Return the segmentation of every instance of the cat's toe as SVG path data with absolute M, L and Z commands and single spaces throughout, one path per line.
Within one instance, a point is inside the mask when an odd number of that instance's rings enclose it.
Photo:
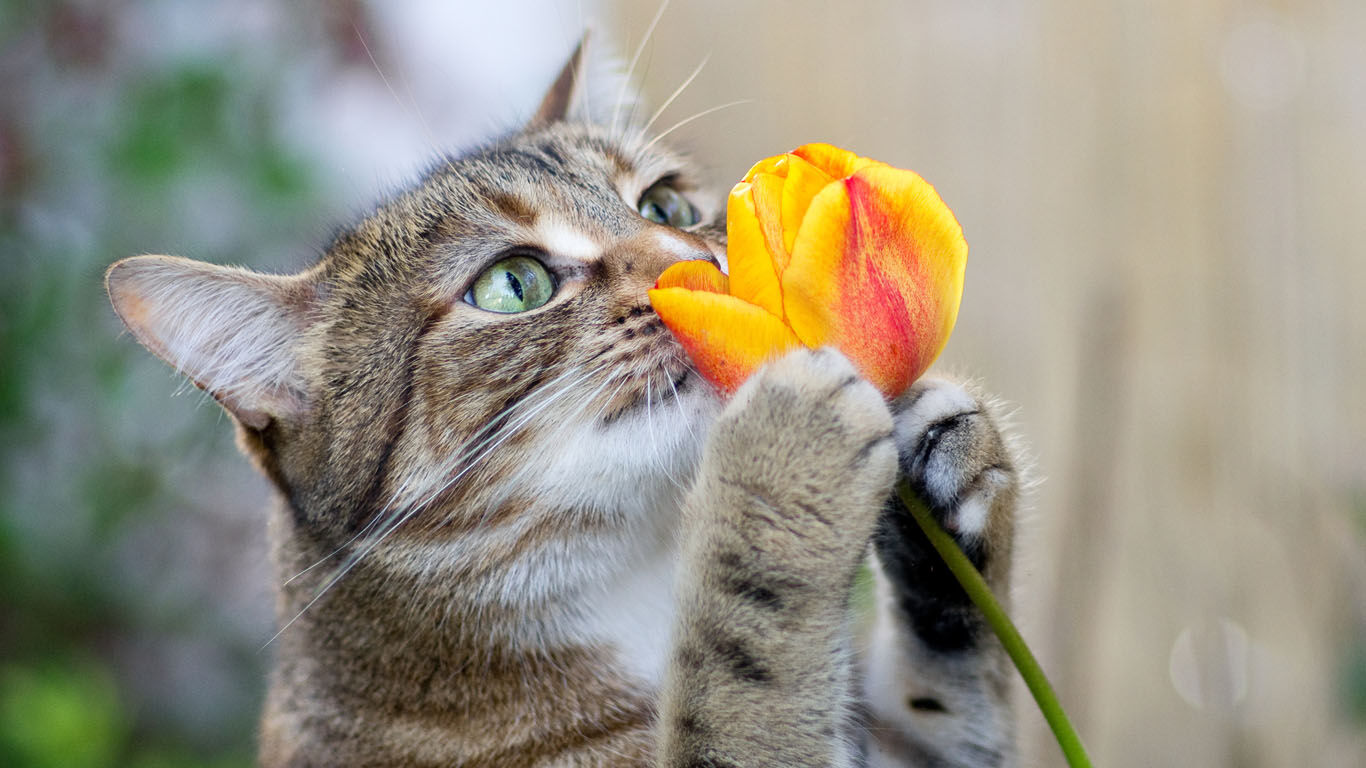
M 895 434 L 902 472 L 947 528 L 962 540 L 984 536 L 992 522 L 992 511 L 1001 495 L 1013 493 L 1017 482 L 1014 464 L 988 405 L 981 397 L 962 385 L 942 379 L 922 379 L 895 403 Z
M 767 526 L 770 519 L 798 538 L 833 551 L 846 552 L 854 563 L 876 525 L 877 517 L 897 472 L 892 415 L 882 395 L 837 351 L 797 349 L 764 367 L 738 391 L 714 429 L 709 448 L 722 482 L 749 495 L 757 502 L 750 517 Z

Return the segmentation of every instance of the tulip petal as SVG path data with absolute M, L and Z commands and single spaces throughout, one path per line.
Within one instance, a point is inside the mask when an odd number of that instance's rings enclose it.
M 782 168 L 786 165 L 788 154 L 780 154 L 763 159 L 754 164 L 746 173 L 742 179 L 742 183 L 751 182 L 757 175 L 765 173 L 779 175 L 783 175 Z
M 795 149 L 790 154 L 799 157 L 834 178 L 847 178 L 865 167 L 885 165 L 877 161 L 859 156 L 853 153 L 825 143 L 811 143 Z
M 785 181 L 784 175 L 762 173 L 756 175 L 750 183 L 754 211 L 763 235 L 766 251 L 770 257 L 776 274 L 780 275 L 787 265 L 790 257 L 784 238 L 782 216 Z M 776 170 L 786 171 L 786 162 Z
M 967 247 L 957 222 L 932 187 L 915 173 L 873 162 L 858 169 L 854 175 L 825 189 L 813 199 L 794 244 L 791 263 L 781 278 L 787 321 L 797 336 L 807 346 L 838 346 L 883 393 L 893 396 L 906 388 L 927 369 L 942 349 L 955 322 L 961 294 Z
M 728 200 L 727 214 L 728 264 L 731 291 L 733 295 L 764 308 L 768 312 L 780 318 L 783 314 L 783 304 L 777 271 L 768 250 L 768 243 L 755 207 L 752 182 L 742 182 L 734 187 Z
M 814 196 L 835 179 L 831 175 L 797 155 L 789 154 L 786 166 L 787 174 L 782 189 L 781 212 L 781 225 L 783 236 L 783 245 L 786 252 L 791 253 L 799 227 Z
M 684 288 L 689 290 L 722 294 L 729 293 L 729 278 L 711 262 L 703 260 L 688 260 L 673 264 L 662 273 L 655 284 L 655 289 L 672 288 Z
M 658 315 L 682 345 L 701 375 L 728 393 L 733 392 L 763 363 L 800 344 L 797 338 L 778 318 L 759 307 L 732 296 L 692 291 L 682 288 L 664 288 L 649 291 L 649 298 Z

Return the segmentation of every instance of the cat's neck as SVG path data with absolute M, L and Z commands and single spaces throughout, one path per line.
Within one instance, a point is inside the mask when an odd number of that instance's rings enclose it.
M 642 541 L 630 560 L 621 563 L 613 578 L 601 588 L 581 595 L 579 609 L 570 630 L 583 643 L 613 649 L 615 667 L 652 688 L 657 688 L 662 682 L 675 612 L 675 586 L 677 554 L 673 535 L 664 540 Z
M 371 617 L 329 621 L 326 611 L 299 621 L 280 640 L 262 725 L 262 765 L 291 765 L 296 755 L 325 755 L 337 764 L 392 764 L 505 765 L 514 756 L 569 753 L 584 744 L 628 757 L 621 765 L 646 765 L 654 716 L 652 692 L 637 687 L 636 681 L 615 673 L 604 649 L 589 646 L 515 650 L 491 644 L 433 642 L 435 636 Z
M 599 719 L 623 701 L 640 703 L 626 708 L 630 718 L 648 720 L 649 703 L 661 677 L 672 624 L 675 530 L 676 510 L 665 510 L 631 529 L 633 534 L 593 553 L 595 570 L 609 574 L 594 587 L 570 590 L 534 610 L 470 604 L 457 591 L 462 587 L 397 578 L 391 563 L 375 569 L 363 558 L 349 574 L 331 584 L 334 569 L 319 567 L 298 575 L 328 553 L 311 551 L 293 528 L 293 515 L 282 509 L 275 512 L 275 556 L 279 589 L 277 618 L 285 628 L 273 643 L 276 659 L 264 728 L 297 729 L 301 711 L 314 721 L 420 712 L 424 721 L 448 719 L 461 743 L 476 743 L 478 733 L 502 733 L 527 719 L 529 708 L 550 727 L 569 728 Z M 284 744 L 300 736 L 293 732 L 279 736 Z

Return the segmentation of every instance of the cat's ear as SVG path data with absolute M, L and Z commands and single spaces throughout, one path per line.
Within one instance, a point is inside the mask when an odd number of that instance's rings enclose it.
M 114 309 L 127 328 L 147 348 L 179 370 L 214 397 L 245 426 L 262 430 L 275 418 L 295 416 L 307 409 L 308 396 L 299 371 L 297 342 L 307 325 L 316 301 L 316 290 L 308 276 L 274 276 L 167 256 L 139 256 L 117 262 L 107 270 L 106 285 Z
M 564 120 L 569 113 L 576 95 L 582 87 L 582 77 L 584 70 L 584 57 L 589 35 L 586 31 L 583 36 L 547 92 L 544 96 L 538 109 L 527 125 L 528 128 L 536 128 Z

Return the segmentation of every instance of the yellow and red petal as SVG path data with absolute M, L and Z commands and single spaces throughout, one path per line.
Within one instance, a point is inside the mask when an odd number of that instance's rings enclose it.
M 763 159 L 753 165 L 742 178 L 741 183 L 751 182 L 757 175 L 764 174 L 784 175 L 784 168 L 787 161 L 787 154 L 780 154 Z
M 853 153 L 825 143 L 811 143 L 800 147 L 789 153 L 802 159 L 835 179 L 840 179 L 848 177 L 865 167 L 883 165 L 878 161 L 858 156 Z
M 799 345 L 798 339 L 778 318 L 759 307 L 732 296 L 674 288 L 651 289 L 649 297 L 655 311 L 682 345 L 701 375 L 727 393 L 732 393 L 762 364 Z
M 803 344 L 815 348 L 826 344 L 838 319 L 834 312 L 845 281 L 843 274 L 847 263 L 857 255 L 846 253 L 851 223 L 851 211 L 844 181 L 829 186 L 816 195 L 803 220 L 802 227 L 794 243 L 794 258 L 781 279 L 786 322 Z
M 781 279 L 787 320 L 797 337 L 808 346 L 834 345 L 840 348 L 885 395 L 898 395 L 927 369 L 942 349 L 957 318 L 967 251 L 959 225 L 932 187 L 915 173 L 875 163 L 863 165 L 850 177 L 823 190 L 814 198 L 795 241 L 791 262 Z
M 727 275 L 719 270 L 713 263 L 703 260 L 689 260 L 675 263 L 668 267 L 656 280 L 655 289 L 672 288 L 683 288 L 688 290 L 724 294 L 729 294 L 729 281 Z
M 784 176 L 772 174 L 758 174 L 749 183 L 754 212 L 764 239 L 765 249 L 775 271 L 779 276 L 789 261 L 789 253 L 784 243 L 781 215 L 785 182 Z
M 777 317 L 783 316 L 783 304 L 777 272 L 773 259 L 768 250 L 768 237 L 764 231 L 754 195 L 754 185 L 748 181 L 736 185 L 729 196 L 727 210 L 728 268 L 732 294 L 744 300 L 760 306 Z
M 786 158 L 786 175 L 783 185 L 781 201 L 781 226 L 783 237 L 783 246 L 786 253 L 790 254 L 802 221 L 814 197 L 823 189 L 835 180 L 831 175 L 796 154 L 788 154 Z

